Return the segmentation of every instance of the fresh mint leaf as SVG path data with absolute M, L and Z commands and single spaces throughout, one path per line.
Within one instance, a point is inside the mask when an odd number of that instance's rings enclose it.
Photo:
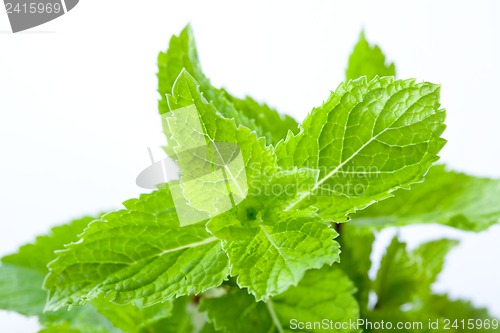
M 282 292 L 299 282 L 306 270 L 332 264 L 339 261 L 339 245 L 334 239 L 338 234 L 311 209 L 284 212 L 281 208 L 289 197 L 295 197 L 296 193 L 316 175 L 315 170 L 298 169 L 277 172 L 262 189 L 261 193 L 248 198 L 230 212 L 213 218 L 208 222 L 207 227 L 210 232 L 223 240 L 223 247 L 229 258 L 232 276 L 237 276 L 238 286 L 247 288 L 258 300 L 265 300 Z
M 161 320 L 150 321 L 149 325 L 142 328 L 143 329 L 136 332 L 140 333 L 191 333 L 196 332 L 194 324 L 195 320 L 193 315 L 195 311 L 189 304 L 190 297 L 179 297 L 173 301 L 173 307 L 171 310 L 171 315 L 160 319 L 158 316 L 152 317 Z M 148 308 L 143 309 L 147 310 Z
M 52 229 L 48 235 L 38 236 L 33 243 L 22 246 L 17 253 L 6 256 L 1 259 L 2 263 L 6 263 L 33 269 L 43 274 L 49 273 L 46 264 L 56 258 L 56 256 L 54 252 L 63 248 L 64 245 L 78 240 L 78 234 L 80 234 L 94 218 L 89 216 L 74 220 L 67 224 L 61 226 L 57 226 Z
M 497 196 L 498 188 L 495 180 L 483 179 L 447 171 L 444 166 L 437 166 L 430 169 L 424 183 L 413 185 L 411 191 L 397 191 L 394 197 L 359 212 L 354 217 L 355 222 L 343 226 L 339 241 L 343 250 L 341 265 L 358 287 L 357 297 L 363 318 L 367 318 L 373 321 L 398 322 L 421 322 L 425 325 L 431 320 L 440 320 L 439 329 L 431 332 L 462 332 L 464 329 L 455 329 L 448 324 L 448 329 L 444 330 L 444 319 L 466 321 L 472 318 L 492 320 L 486 310 L 474 308 L 468 301 L 450 301 L 446 295 L 430 295 L 430 285 L 441 269 L 444 255 L 454 243 L 446 240 L 424 244 L 412 254 L 406 254 L 411 260 L 398 263 L 404 272 L 416 266 L 410 262 L 416 260 L 423 263 L 416 276 L 422 277 L 422 271 L 426 265 L 427 277 L 420 286 L 418 305 L 412 304 L 412 310 L 403 312 L 400 308 L 387 308 L 379 303 L 375 311 L 369 312 L 367 307 L 368 295 L 372 287 L 372 283 L 367 273 L 371 265 L 370 254 L 375 230 L 389 226 L 436 222 L 470 231 L 481 231 L 498 222 L 499 216 L 494 201 Z M 369 80 L 377 76 L 395 76 L 394 63 L 387 64 L 385 57 L 378 46 L 369 46 L 363 32 L 350 57 L 346 73 L 346 79 L 354 79 L 361 76 L 367 76 Z M 469 207 L 474 201 L 482 206 L 478 208 Z M 421 332 L 426 330 L 415 329 L 404 332 Z M 486 330 L 477 329 L 473 331 L 481 332 Z M 411 281 L 407 289 L 411 289 Z
M 221 297 L 203 299 L 200 307 L 200 311 L 207 311 L 208 317 L 217 331 L 230 332 L 239 332 L 243 333 L 248 332 L 275 332 L 276 328 L 268 308 L 264 302 L 256 302 L 255 298 L 243 290 L 237 289 Z
M 377 295 L 377 304 L 374 308 L 398 308 L 404 304 L 413 302 L 420 297 L 425 297 L 425 295 L 430 295 L 430 287 L 435 281 L 443 266 L 445 256 L 458 242 L 445 239 L 425 243 L 412 252 L 407 251 L 406 244 L 394 237 L 383 258 L 374 285 L 374 289 Z M 421 265 L 425 261 L 425 266 Z
M 161 303 L 146 307 L 140 307 L 129 304 L 125 305 L 115 304 L 103 299 L 93 300 L 92 304 L 99 314 L 103 316 L 117 328 L 126 333 L 140 333 L 144 332 L 153 333 L 161 333 L 161 330 L 155 330 L 154 327 L 167 318 L 170 318 L 173 314 L 173 303 L 169 302 Z M 92 322 L 87 319 L 88 324 Z M 50 314 L 51 312 L 46 313 Z
M 47 327 L 42 329 L 37 333 L 83 333 L 77 329 L 71 328 L 69 324 L 65 323 L 61 324 L 52 324 Z M 99 331 L 99 329 L 95 330 L 91 330 L 86 332 L 87 333 L 104 333 L 106 332 Z
M 352 295 L 355 290 L 354 285 L 340 269 L 327 266 L 319 270 L 311 270 L 306 273 L 298 285 L 277 296 L 270 299 L 266 302 L 256 302 L 254 298 L 242 290 L 230 290 L 228 294 L 218 298 L 204 298 L 199 311 L 206 311 L 209 319 L 214 325 L 216 329 L 225 332 L 283 332 L 287 331 L 310 332 L 323 331 L 318 329 L 301 328 L 299 323 L 314 322 L 320 322 L 326 318 L 334 322 L 346 322 L 357 320 L 359 315 L 358 305 Z M 339 332 L 352 332 L 347 330 L 335 330 Z
M 405 311 L 393 308 L 386 309 L 382 308 L 374 310 L 368 314 L 367 320 L 371 322 L 384 322 L 386 326 L 390 324 L 393 327 L 397 327 L 398 323 L 409 323 L 407 328 L 398 330 L 399 332 L 418 333 L 424 332 L 435 333 L 443 333 L 450 332 L 454 333 L 463 332 L 476 332 L 485 333 L 495 331 L 498 326 L 498 320 L 492 317 L 485 308 L 475 308 L 469 301 L 449 299 L 447 295 L 429 295 L 427 299 L 416 306 Z M 377 330 L 371 329 L 365 329 L 364 332 L 378 332 Z
M 375 240 L 375 236 L 374 231 L 368 228 L 358 227 L 356 223 L 339 224 L 340 231 L 339 243 L 342 250 L 342 257 L 340 263 L 340 267 L 347 273 L 349 277 L 357 287 L 355 296 L 360 306 L 360 310 L 362 314 L 368 308 L 369 294 L 372 288 L 372 282 L 369 276 L 369 272 L 372 264 L 371 259 L 371 255 L 373 244 Z
M 469 331 L 466 327 L 453 326 L 454 321 L 458 326 L 462 322 L 481 320 L 481 324 L 487 319 L 491 325 L 493 318 L 483 309 L 475 309 L 469 302 L 461 301 L 450 301 L 446 295 L 436 295 L 431 293 L 431 286 L 436 279 L 443 266 L 445 256 L 458 242 L 445 239 L 424 243 L 410 253 L 406 248 L 406 244 L 401 242 L 395 237 L 382 260 L 380 268 L 374 285 L 374 289 L 377 295 L 377 302 L 374 308 L 362 312 L 364 318 L 371 322 L 383 322 L 396 326 L 398 322 L 419 324 L 423 326 L 411 326 L 401 331 L 406 332 L 456 332 Z M 470 331 L 483 332 L 481 325 Z M 377 330 L 366 329 L 365 332 L 374 332 Z M 430 322 L 437 326 L 429 327 Z M 448 328 L 444 327 L 448 320 Z
M 122 333 L 122 331 L 113 326 L 113 324 L 100 314 L 97 312 L 96 308 L 88 304 L 87 305 L 73 309 L 69 311 L 65 309 L 55 312 L 46 312 L 39 315 L 39 320 L 42 325 L 49 328 L 54 329 L 68 330 L 69 332 L 90 333 Z
M 381 50 L 377 45 L 371 46 L 366 39 L 363 31 L 359 37 L 358 43 L 355 45 L 354 49 L 349 58 L 348 66 L 346 70 L 346 80 L 355 79 L 365 75 L 369 81 L 376 76 L 395 76 L 395 67 L 394 63 L 387 63 L 384 55 Z
M 437 154 L 446 142 L 440 137 L 445 127 L 443 123 L 445 115 L 439 104 L 439 86 L 429 83 L 417 83 L 413 80 L 395 80 L 389 77 L 376 78 L 369 82 L 364 78 L 341 84 L 337 89 L 321 107 L 314 109 L 301 126 L 300 134 L 288 135 L 285 141 L 280 142 L 276 149 L 280 166 L 284 168 L 303 167 L 321 170 L 316 184 L 290 203 L 288 210 L 312 205 L 318 208 L 322 217 L 339 222 L 345 221 L 348 214 L 364 208 L 377 201 L 390 197 L 392 192 L 400 188 L 408 188 L 411 184 L 421 181 L 431 164 L 438 159 Z
M 234 120 L 222 117 L 218 111 L 212 103 L 208 103 L 201 93 L 199 84 L 187 71 L 183 70 L 179 75 L 173 87 L 172 94 L 167 96 L 168 105 L 170 110 L 176 110 L 187 107 L 194 106 L 199 114 L 204 136 L 210 142 L 233 143 L 237 145 L 241 152 L 246 170 L 246 176 L 248 183 L 250 189 L 258 188 L 277 170 L 276 159 L 272 146 L 266 146 L 264 138 L 258 138 L 255 133 L 243 126 L 238 126 Z
M 101 294 L 109 294 L 112 301 L 119 303 L 127 303 L 139 300 L 142 305 L 150 305 L 173 297 L 199 292 L 218 285 L 228 273 L 226 253 L 222 252 L 218 239 L 207 233 L 203 223 L 180 227 L 175 219 L 172 200 L 165 199 L 161 210 L 166 217 L 159 220 L 149 207 L 141 211 L 127 210 L 106 215 L 98 222 L 93 223 L 82 236 L 82 241 L 69 247 L 50 265 L 51 271 L 44 286 L 51 291 L 48 308 L 54 308 L 95 298 Z M 237 275 L 240 286 L 248 287 L 259 299 L 265 299 L 287 289 L 291 285 L 296 285 L 307 269 L 316 268 L 338 261 L 338 245 L 333 239 L 336 233 L 308 212 L 298 211 L 280 215 L 278 220 L 268 219 L 258 222 L 256 235 L 250 228 L 250 238 L 224 241 L 223 247 L 230 259 L 231 275 Z M 169 107 L 172 111 L 195 105 L 202 124 L 204 135 L 208 141 L 234 143 L 238 145 L 244 161 L 249 188 L 258 189 L 268 182 L 277 167 L 272 147 L 266 147 L 263 140 L 258 138 L 244 126 L 236 127 L 234 121 L 219 116 L 216 109 L 202 97 L 195 79 L 183 70 L 174 84 L 172 95 L 168 96 Z M 274 261 L 274 268 L 263 260 L 254 268 L 263 272 L 257 279 L 245 264 L 263 258 Z M 245 253 L 245 247 L 260 245 L 260 251 L 256 253 Z M 196 268 L 182 279 L 180 274 L 197 264 Z M 168 244 L 169 236 L 177 241 L 185 239 L 185 243 Z M 161 207 L 155 199 L 146 198 L 140 201 L 153 200 L 155 210 Z M 256 197 L 251 195 L 242 205 L 254 202 Z M 247 206 L 247 210 L 259 213 L 258 207 Z M 180 142 L 170 141 L 170 146 L 173 150 Z M 86 276 L 92 271 L 90 282 Z M 201 195 L 204 191 L 192 191 Z M 171 253 L 169 248 L 179 249 Z M 175 266 L 163 272 L 175 262 Z M 101 244 L 111 244 L 104 248 Z M 78 258 L 86 258 L 83 262 Z
M 296 285 L 307 269 L 316 268 L 338 261 L 339 246 L 333 239 L 337 234 L 321 221 L 318 216 L 314 217 L 314 212 L 304 211 L 276 215 L 277 205 L 270 205 L 279 197 L 288 197 L 289 189 L 284 187 L 290 181 L 302 177 L 301 170 L 280 172 L 263 178 L 262 184 L 279 185 L 279 195 L 274 196 L 270 193 L 250 193 L 250 197 L 233 210 L 211 219 L 208 223 L 208 228 L 212 234 L 225 240 L 222 247 L 229 257 L 232 276 L 238 276 L 238 284 L 242 287 L 246 287 L 259 299 L 266 299 L 285 290 L 291 285 Z M 261 173 L 254 173 L 257 167 L 277 170 L 273 159 L 264 160 L 257 154 L 258 159 L 253 160 L 257 149 L 263 149 L 259 142 L 252 134 L 247 132 L 243 142 L 239 140 L 238 131 L 248 131 L 243 127 L 235 128 L 230 121 L 221 119 L 229 125 L 222 128 L 220 123 L 213 135 L 207 135 L 207 141 L 211 141 L 213 137 L 224 136 L 225 142 L 235 142 L 242 146 L 241 151 L 246 161 L 245 165 L 252 165 L 252 169 L 247 171 L 247 178 L 263 177 Z M 168 99 L 173 111 L 180 109 L 182 114 L 188 111 L 185 107 L 201 98 L 196 88 L 196 82 L 184 71 L 174 85 L 174 99 L 179 102 L 174 104 Z M 201 100 L 195 105 L 203 121 L 203 129 L 194 132 L 210 133 L 210 126 L 215 118 L 212 106 Z M 215 191 L 206 191 L 207 185 L 202 182 L 187 190 L 197 195 L 196 199 L 202 203 L 208 202 L 203 193 L 214 196 Z M 167 137 L 174 138 L 173 131 L 184 132 L 182 122 L 172 126 Z M 169 140 L 169 145 L 173 150 L 183 145 L 176 141 Z M 253 179 L 248 182 L 254 189 L 262 190 Z M 192 159 L 188 157 L 188 163 L 197 168 Z M 206 118 L 206 112 L 212 112 L 211 118 Z M 184 169 L 191 167 L 180 162 Z M 306 173 L 305 180 L 310 179 L 309 174 Z M 186 140 L 193 140 L 190 135 Z M 295 186 L 295 181 L 289 183 Z
M 135 303 L 141 306 L 149 306 L 185 295 L 199 293 L 219 285 L 229 273 L 227 258 L 221 247 L 220 241 L 207 232 L 203 223 L 180 227 L 168 188 L 144 195 L 140 199 L 124 204 L 137 208 L 123 210 L 107 214 L 91 224 L 81 236 L 79 242 L 68 245 L 66 249 L 58 253 L 58 258 L 49 265 L 50 272 L 45 281 L 44 287 L 49 291 L 48 310 L 54 310 L 68 305 L 85 303 L 104 295 L 107 300 L 120 304 Z
M 236 109 L 250 119 L 254 124 L 249 128 L 254 129 L 261 128 L 269 143 L 277 144 L 282 139 L 284 139 L 289 131 L 296 133 L 298 132 L 298 125 L 295 119 L 290 116 L 281 114 L 272 108 L 265 104 L 260 104 L 251 97 L 247 97 L 243 99 L 239 99 L 231 96 L 224 90 L 228 99 L 233 103 Z
M 37 315 L 43 312 L 44 307 L 47 295 L 45 291 L 41 288 L 45 274 L 31 268 L 4 263 L 0 267 L 0 309 L 14 311 L 27 316 L 32 316 Z
M 223 241 L 223 248 L 229 256 L 232 276 L 238 276 L 237 282 L 240 287 L 248 288 L 249 292 L 253 294 L 257 300 L 265 300 L 287 290 L 290 286 L 297 285 L 307 270 L 333 264 L 339 260 L 339 247 L 337 242 L 333 241 L 337 233 L 322 223 L 321 219 L 309 211 L 302 213 L 286 213 L 278 216 L 278 220 L 260 220 L 258 228 L 254 229 L 255 234 L 245 239 Z
M 483 333 L 491 332 L 495 329 L 491 324 L 494 319 L 485 308 L 475 308 L 471 302 L 462 300 L 452 300 L 446 295 L 432 295 L 420 312 L 423 320 L 427 319 L 426 314 L 431 312 L 433 317 L 438 319 L 440 323 L 438 327 L 443 328 L 439 332 L 443 333 L 448 332 L 456 333 L 461 332 L 474 332 Z M 471 319 L 476 324 L 480 319 L 480 324 L 471 328 L 466 324 L 469 324 Z M 465 327 L 463 326 L 454 327 L 453 323 L 458 322 L 460 326 L 463 319 L 465 323 Z M 451 323 L 446 329 L 445 326 L 448 319 Z M 490 328 L 485 327 L 484 323 L 490 323 Z
M 200 333 L 210 333 L 219 332 L 221 331 L 217 331 L 214 327 L 212 323 L 206 322 L 202 328 L 199 332 Z
M 422 244 L 411 252 L 407 250 L 406 244 L 401 242 L 395 237 L 388 248 L 384 256 L 376 279 L 373 284 L 374 290 L 377 296 L 377 301 L 373 309 L 366 309 L 361 311 L 363 318 L 370 322 L 383 322 L 394 327 L 399 323 L 411 323 L 422 326 L 408 327 L 401 332 L 457 332 L 468 331 L 468 328 L 459 328 L 452 326 L 455 319 L 459 326 L 461 321 L 466 323 L 470 320 L 474 321 L 487 319 L 491 325 L 493 318 L 483 309 L 476 309 L 468 302 L 459 300 L 451 302 L 446 295 L 438 295 L 432 294 L 431 287 L 442 269 L 446 255 L 458 242 L 450 240 L 443 239 Z M 368 327 L 364 327 L 366 332 L 377 332 Z M 480 326 L 470 331 L 483 332 Z M 438 321 L 438 327 L 428 328 L 431 321 L 435 326 Z M 448 320 L 448 328 L 444 327 L 446 320 Z
M 284 138 L 288 131 L 296 132 L 298 128 L 295 120 L 289 116 L 280 115 L 277 111 L 250 98 L 240 99 L 231 96 L 226 90 L 214 88 L 202 71 L 199 62 L 198 55 L 193 34 L 189 25 L 179 35 L 171 38 L 168 51 L 159 55 L 158 60 L 158 90 L 160 94 L 159 109 L 161 114 L 169 112 L 167 97 L 172 92 L 175 81 L 182 70 L 186 70 L 200 85 L 200 91 L 208 101 L 213 103 L 216 108 L 225 118 L 234 119 L 237 125 L 243 125 L 256 132 L 258 137 L 265 136 L 268 143 L 275 143 Z
M 92 217 L 84 217 L 65 225 L 54 227 L 48 235 L 36 237 L 35 242 L 22 246 L 17 253 L 2 258 L 2 266 L 0 266 L 0 308 L 13 311 L 30 316 L 38 316 L 40 321 L 46 328 L 41 332 L 48 332 L 55 331 L 60 332 L 103 333 L 120 332 L 112 326 L 107 319 L 97 313 L 95 309 L 91 306 L 75 308 L 70 311 L 63 310 L 53 313 L 47 313 L 43 312 L 48 293 L 42 289 L 44 277 L 48 273 L 47 264 L 57 257 L 54 251 L 62 249 L 64 244 L 77 241 L 78 236 L 93 219 Z
M 411 301 L 413 296 L 419 288 L 420 283 L 419 278 L 420 268 L 418 264 L 407 250 L 407 243 L 400 242 L 397 237 L 394 237 L 385 254 L 382 259 L 374 285 L 374 289 L 377 296 L 377 304 L 374 308 L 394 308 L 398 309 L 404 303 Z
M 49 235 L 37 237 L 34 243 L 22 246 L 17 253 L 3 257 L 1 260 L 2 264 L 0 267 L 0 309 L 15 311 L 22 314 L 30 316 L 40 315 L 43 311 L 47 295 L 42 288 L 43 280 L 48 271 L 46 264 L 56 258 L 55 251 L 63 248 L 64 244 L 78 240 L 77 235 L 94 219 L 90 217 L 85 217 L 73 221 L 67 225 L 55 227 L 52 229 Z
M 422 277 L 420 287 L 429 290 L 442 270 L 444 265 L 446 255 L 460 243 L 456 240 L 444 239 L 439 240 L 431 241 L 422 244 L 413 251 L 413 255 L 416 261 L 421 265 L 425 260 L 425 272 Z
M 500 180 L 496 180 L 471 176 L 465 174 L 447 170 L 445 166 L 440 165 L 432 168 L 427 175 L 424 183 L 414 185 L 410 191 L 398 191 L 393 198 L 373 206 L 353 216 L 357 225 L 364 225 L 379 229 L 391 226 L 400 226 L 412 224 L 438 223 L 469 231 L 482 231 L 499 222 L 500 218 L 500 208 L 498 204 L 500 196 Z
M 411 80 L 394 80 L 394 64 L 387 64 L 380 48 L 370 46 L 362 33 L 345 71 L 347 78 L 322 106 L 313 110 L 302 125 L 251 98 L 237 99 L 223 89 L 214 88 L 201 70 L 191 28 L 172 38 L 168 52 L 159 55 L 159 105 L 168 145 L 164 148 L 179 169 L 179 180 L 170 181 L 152 193 L 124 202 L 125 208 L 94 219 L 86 218 L 56 229 L 2 260 L 0 268 L 0 308 L 38 316 L 46 332 L 87 333 L 250 332 L 321 331 L 327 325 L 346 323 L 360 318 L 393 323 L 451 319 L 490 318 L 486 311 L 474 308 L 467 302 L 449 300 L 446 295 L 432 295 L 431 288 L 443 266 L 445 255 L 457 242 L 442 240 L 426 243 L 411 251 L 395 237 L 384 256 L 375 282 L 369 279 L 370 256 L 376 231 L 386 226 L 437 222 L 468 230 L 483 230 L 500 219 L 497 201 L 500 187 L 498 181 L 477 178 L 446 171 L 443 166 L 431 169 L 425 183 L 413 185 L 422 180 L 445 142 L 441 137 L 445 113 L 439 105 L 439 85 Z M 391 199 L 356 214 L 354 224 L 342 224 L 349 216 L 410 186 Z M 377 299 L 374 307 L 367 301 L 374 293 Z M 342 264 L 332 265 L 341 259 L 339 242 L 343 249 Z M 39 289 L 45 275 L 45 290 Z M 350 326 L 344 329 L 331 331 L 350 332 Z
M 159 102 L 159 108 L 161 115 L 170 111 L 168 106 L 167 95 L 171 94 L 176 80 L 180 73 L 184 70 L 194 77 L 200 85 L 200 90 L 205 94 L 207 99 L 214 102 L 223 116 L 227 118 L 234 119 L 238 125 L 243 125 L 250 126 L 251 122 L 246 116 L 238 112 L 230 101 L 226 97 L 226 93 L 211 86 L 210 81 L 203 73 L 199 62 L 198 55 L 193 34 L 189 25 L 177 36 L 173 36 L 170 41 L 169 47 L 166 53 L 160 53 L 158 59 L 158 88 L 161 98 Z
M 282 170 L 278 171 L 269 177 L 262 187 L 256 188 L 254 187 L 247 198 L 231 211 L 219 216 L 214 217 L 208 221 L 207 226 L 208 230 L 217 237 L 221 239 L 231 241 L 251 238 L 259 233 L 259 226 L 263 220 L 278 223 L 282 216 L 288 216 L 282 213 L 290 199 L 295 197 L 301 190 L 309 186 L 317 177 L 317 170 L 313 170 L 304 168 L 299 169 L 297 168 L 292 170 Z M 316 216 L 314 208 L 311 213 L 311 216 Z M 320 219 L 319 222 L 325 222 Z
M 495 324 L 498 324 L 498 320 L 492 317 L 486 309 L 479 308 L 475 308 L 470 302 L 462 300 L 450 300 L 447 295 L 429 295 L 425 302 L 419 303 L 418 307 L 406 311 L 402 311 L 398 309 L 378 309 L 369 313 L 367 320 L 371 322 L 383 322 L 387 325 L 391 324 L 393 327 L 397 327 L 398 323 L 410 323 L 408 328 L 398 330 L 398 332 L 419 333 L 423 332 L 434 333 L 442 333 L 475 332 L 484 333 L 496 331 Z M 365 329 L 364 332 L 379 332 L 379 330 L 371 329 Z M 485 323 L 490 327 L 485 329 Z M 474 325 L 470 327 L 467 325 Z

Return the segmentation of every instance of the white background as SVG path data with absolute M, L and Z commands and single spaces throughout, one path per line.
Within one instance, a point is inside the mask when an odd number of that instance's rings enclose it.
M 500 177 L 499 141 L 500 47 L 500 3 L 495 1 L 289 1 L 248 1 L 244 4 L 227 1 L 101 1 L 83 0 L 70 13 L 58 19 L 24 33 L 11 34 L 6 14 L 0 12 L 0 255 L 8 254 L 54 225 L 82 215 L 118 208 L 121 202 L 142 192 L 135 184 L 135 177 L 149 162 L 146 147 L 164 144 L 157 112 L 156 53 L 167 48 L 170 35 L 178 33 L 189 21 L 193 25 L 204 70 L 216 86 L 226 86 L 237 96 L 249 94 L 295 116 L 301 121 L 312 107 L 321 103 L 342 79 L 348 56 L 363 27 L 370 41 L 380 44 L 390 60 L 395 60 L 399 77 L 442 83 L 442 104 L 448 111 L 446 138 L 450 141 L 442 153 L 442 159 L 453 168 L 480 176 Z M 500 227 L 474 236 L 441 228 L 414 227 L 401 233 L 412 245 L 425 238 L 437 238 L 444 233 L 464 240 L 462 245 L 451 253 L 445 269 L 435 288 L 452 296 L 469 298 L 500 316 L 500 262 Z M 0 332 L 36 332 L 36 320 L 0 311 Z M 394 231 L 384 232 L 377 246 L 378 252 Z

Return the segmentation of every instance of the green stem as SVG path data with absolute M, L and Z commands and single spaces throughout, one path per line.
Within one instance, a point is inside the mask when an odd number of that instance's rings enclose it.
M 271 316 L 273 322 L 277 328 L 278 332 L 280 333 L 284 333 L 284 331 L 281 323 L 275 312 L 272 301 L 270 300 L 269 299 L 266 303 L 266 305 L 268 309 Z

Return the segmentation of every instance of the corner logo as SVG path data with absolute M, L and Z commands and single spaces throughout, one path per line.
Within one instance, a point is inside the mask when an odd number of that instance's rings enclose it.
M 18 32 L 32 28 L 53 20 L 65 14 L 75 7 L 78 4 L 79 0 L 4 0 L 6 10 L 13 33 Z
M 168 157 L 155 161 L 150 149 L 151 165 L 139 174 L 136 181 L 138 186 L 148 189 L 155 189 L 167 183 L 171 194 L 181 226 L 196 223 L 221 214 L 233 208 L 248 195 L 248 185 L 244 161 L 240 149 L 236 144 L 228 142 L 214 142 L 210 140 L 201 124 L 196 106 L 192 105 L 187 107 L 175 110 L 163 115 L 162 121 L 168 144 L 164 149 Z

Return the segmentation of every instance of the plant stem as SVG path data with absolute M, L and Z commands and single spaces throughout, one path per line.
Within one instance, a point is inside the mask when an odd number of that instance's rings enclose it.
M 266 305 L 268 309 L 274 324 L 275 324 L 279 333 L 284 333 L 284 331 L 281 323 L 275 312 L 272 301 L 270 300 L 269 299 L 266 303 Z

